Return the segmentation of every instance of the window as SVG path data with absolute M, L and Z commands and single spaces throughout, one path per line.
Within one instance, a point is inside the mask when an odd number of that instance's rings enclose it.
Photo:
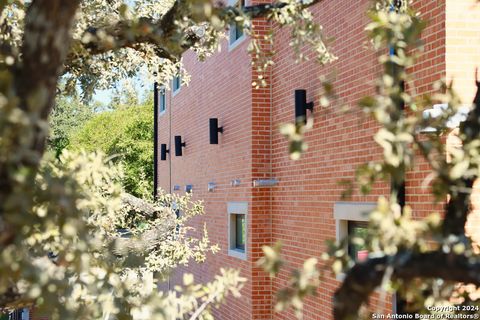
M 21 316 L 21 320 L 26 320 L 30 319 L 30 313 L 28 308 L 23 308 L 22 311 Z
M 245 215 L 243 214 L 235 214 L 235 229 L 236 227 L 235 234 L 235 239 L 234 248 L 237 250 L 245 251 Z
M 248 202 L 228 202 L 228 221 L 229 239 L 228 254 L 241 259 L 246 260 L 247 256 L 246 254 L 247 244 L 247 222 Z
M 337 202 L 334 206 L 334 216 L 336 223 L 336 240 L 339 241 L 343 240 L 348 237 L 366 237 L 367 229 L 368 214 L 376 208 L 376 203 L 341 202 Z M 365 249 L 365 247 L 357 244 L 349 244 L 346 248 L 351 258 L 358 261 L 361 261 L 367 257 L 368 253 Z M 341 280 L 343 276 L 337 277 Z
M 366 239 L 368 232 L 368 223 L 363 221 L 348 221 L 348 235 L 349 239 L 348 248 L 348 253 L 351 259 L 355 261 L 364 261 L 368 256 L 368 252 L 365 244 L 360 244 L 352 242 L 353 239 L 356 238 Z
M 230 24 L 229 29 L 229 48 L 230 50 L 237 46 L 245 37 L 244 36 L 244 27 L 243 20 L 242 22 L 238 22 Z M 229 1 L 229 5 L 234 6 L 239 4 L 242 9 L 245 5 L 245 0 L 236 0 L 232 1 Z
M 158 97 L 159 109 L 159 113 L 161 113 L 165 112 L 166 108 L 166 100 L 165 87 L 162 86 L 158 91 Z
M 172 84 L 173 93 L 175 94 L 180 90 L 181 86 L 181 77 L 182 76 L 178 75 L 173 78 L 173 86 Z
M 17 309 L 11 312 L 8 312 L 8 314 L 0 313 L 0 319 L 20 320 L 28 320 L 30 317 L 29 313 L 30 313 L 28 308 L 23 308 L 21 309 Z

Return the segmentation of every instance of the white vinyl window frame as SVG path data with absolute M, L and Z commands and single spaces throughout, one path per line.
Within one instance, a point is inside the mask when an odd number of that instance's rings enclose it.
M 248 202 L 228 202 L 227 205 L 228 231 L 228 255 L 234 257 L 238 258 L 242 260 L 247 260 L 248 236 Z M 236 215 L 244 215 L 245 226 L 245 230 L 244 239 L 245 245 L 244 250 L 240 250 L 236 248 Z
M 344 239 L 348 236 L 348 222 L 351 221 L 365 222 L 369 221 L 369 213 L 373 211 L 377 207 L 377 203 L 373 202 L 336 202 L 334 205 L 334 215 L 336 226 L 336 238 L 337 242 L 338 242 Z M 393 295 L 392 302 L 392 312 L 396 314 L 396 295 Z M 342 273 L 336 276 L 337 281 L 343 281 L 345 278 L 345 274 Z M 386 292 L 379 286 L 374 292 L 381 293 Z M 344 250 L 349 250 L 346 246 Z
M 180 91 L 182 86 L 182 80 L 181 75 L 176 75 L 172 80 L 172 96 L 176 96 Z M 176 84 L 178 81 L 178 86 L 176 86 Z
M 30 310 L 27 308 L 23 308 L 22 311 L 21 316 L 21 320 L 26 320 L 30 319 Z
M 167 105 L 167 101 L 166 90 L 165 86 L 160 86 L 158 92 L 158 109 L 159 115 L 163 115 L 166 111 Z
M 337 243 L 345 239 L 348 235 L 348 222 L 351 221 L 361 222 L 365 222 L 369 221 L 369 213 L 373 211 L 376 208 L 377 204 L 373 202 L 336 202 L 334 205 L 334 215 L 336 230 L 336 239 Z M 339 274 L 341 275 L 337 275 L 337 280 L 343 280 L 345 276 L 344 274 Z M 349 250 L 346 246 L 344 250 Z
M 236 31 L 238 27 L 238 25 L 234 23 L 233 23 L 229 25 L 228 50 L 231 51 L 237 47 L 245 40 L 246 36 L 244 31 L 242 31 L 242 35 L 234 40 L 232 42 L 232 35 L 236 35 Z M 231 6 L 236 6 L 241 0 L 228 0 L 228 5 Z M 247 6 L 248 1 L 244 0 L 244 5 Z

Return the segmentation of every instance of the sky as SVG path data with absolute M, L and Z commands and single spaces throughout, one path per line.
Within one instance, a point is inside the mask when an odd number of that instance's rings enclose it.
M 93 97 L 94 100 L 102 103 L 103 104 L 108 105 L 111 101 L 114 93 L 114 89 L 109 89 L 107 90 L 96 90 L 96 91 Z M 143 97 L 144 95 L 146 90 L 146 86 L 150 85 L 149 83 L 145 83 L 145 80 L 137 76 L 130 79 L 131 80 L 132 80 L 135 87 L 135 90 L 139 99 L 140 102 Z M 117 85 L 121 85 L 119 82 Z M 153 92 L 153 88 L 152 86 L 152 90 Z
M 102 103 L 103 104 L 109 104 L 111 100 L 112 96 L 112 90 L 97 90 L 95 94 L 93 99 Z

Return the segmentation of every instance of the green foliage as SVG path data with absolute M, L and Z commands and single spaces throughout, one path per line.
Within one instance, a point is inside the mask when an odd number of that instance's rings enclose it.
M 303 300 L 309 295 L 315 295 L 317 288 L 320 283 L 320 273 L 317 268 L 318 260 L 315 258 L 309 258 L 304 263 L 301 269 L 292 270 L 292 274 L 287 288 L 282 289 L 277 292 L 277 302 L 275 306 L 275 311 L 280 312 L 289 308 L 293 308 L 297 317 L 301 319 L 303 308 Z M 274 247 L 264 246 L 262 249 L 265 256 L 258 261 L 258 265 L 261 267 L 273 277 L 279 273 L 281 267 L 284 263 L 281 258 L 280 254 L 281 250 L 281 244 L 277 243 Z
M 70 144 L 70 137 L 74 136 L 80 127 L 93 116 L 92 108 L 89 107 L 83 103 L 76 97 L 69 97 L 61 95 L 57 97 L 56 103 L 49 118 L 50 132 L 47 141 L 48 147 L 55 152 L 56 156 L 59 156 L 63 150 Z
M 148 105 L 144 105 L 103 112 L 96 115 L 88 121 L 70 137 L 70 149 L 75 150 L 79 150 L 94 151 L 99 150 L 112 157 L 113 161 L 122 164 L 125 174 L 122 182 L 127 192 L 137 196 L 148 196 L 152 194 L 153 190 L 153 116 L 152 107 Z
M 121 168 L 105 164 L 105 159 L 98 155 L 63 153 L 58 161 L 43 157 L 47 116 L 52 108 L 61 71 L 66 78 L 66 90 L 73 90 L 80 84 L 87 99 L 96 88 L 112 88 L 118 80 L 144 72 L 164 84 L 180 69 L 184 80 L 188 78 L 179 61 L 183 52 L 192 48 L 201 60 L 215 51 L 228 24 L 243 21 L 248 30 L 251 17 L 265 16 L 281 26 L 290 27 L 294 37 L 291 43 L 301 59 L 303 42 L 312 45 L 321 64 L 335 59 L 324 46 L 321 30 L 306 7 L 318 1 L 285 1 L 245 8 L 214 6 L 210 1 L 134 1 L 119 0 L 65 1 L 17 1 L 0 1 L 1 46 L 0 57 L 0 306 L 16 306 L 31 302 L 48 311 L 52 319 L 198 319 L 211 319 L 210 305 L 220 303 L 227 294 L 237 295 L 244 281 L 236 271 L 226 271 L 206 286 L 195 285 L 191 275 L 184 276 L 184 288 L 162 295 L 154 289 L 153 272 L 167 274 L 169 269 L 192 260 L 203 261 L 207 253 L 217 251 L 209 243 L 206 231 L 199 239 L 192 238 L 182 219 L 175 219 L 173 204 L 185 202 L 186 217 L 199 214 L 202 205 L 167 197 L 159 203 L 144 203 L 145 211 L 126 203 L 118 178 L 124 177 Z M 371 229 L 365 244 L 373 252 L 365 263 L 350 262 L 342 244 L 331 245 L 331 256 L 334 272 L 346 271 L 346 279 L 336 294 L 335 315 L 337 319 L 358 318 L 358 311 L 379 284 L 401 292 L 421 308 L 451 301 L 452 283 L 459 280 L 480 285 L 478 259 L 463 229 L 468 209 L 469 193 L 480 168 L 479 136 L 480 100 L 458 135 L 464 146 L 450 152 L 451 161 L 447 163 L 441 137 L 435 134 L 419 140 L 418 131 L 426 125 L 441 128 L 455 113 L 459 100 L 445 83 L 438 84 L 439 94 L 419 100 L 401 91 L 401 82 L 409 80 L 405 70 L 414 63 L 414 51 L 423 23 L 409 11 L 388 12 L 391 1 L 378 0 L 368 30 L 374 45 L 387 53 L 387 46 L 395 48 L 395 55 L 380 54 L 380 62 L 386 70 L 378 82 L 377 95 L 362 100 L 359 105 L 381 125 L 375 140 L 384 151 L 382 161 L 368 163 L 361 172 L 362 192 L 369 192 L 371 185 L 381 179 L 400 184 L 406 171 L 412 168 L 415 151 L 419 150 L 432 167 L 433 193 L 440 199 L 450 196 L 444 223 L 435 214 L 423 221 L 412 221 L 409 207 L 401 209 L 397 201 L 395 187 L 389 199 L 381 199 L 371 218 Z M 282 290 L 278 309 L 293 306 L 300 316 L 303 298 L 315 292 L 319 276 L 315 259 L 309 259 L 300 271 L 294 272 L 288 290 Z M 259 51 L 263 44 L 257 41 L 249 48 L 258 60 L 254 64 L 259 74 L 256 86 L 265 85 L 264 71 L 271 63 L 269 51 L 264 57 Z M 298 123 L 283 131 L 291 139 L 296 158 L 307 148 L 302 138 L 307 128 Z M 449 103 L 446 112 L 438 119 L 422 119 L 422 109 L 433 102 Z M 274 276 L 282 263 L 276 249 L 265 249 L 267 256 L 264 266 Z M 109 154 L 126 154 L 131 147 L 119 139 Z M 142 139 L 149 135 L 143 130 L 122 130 Z M 121 238 L 120 226 L 132 233 L 129 238 Z M 407 104 L 407 112 L 400 112 L 401 104 Z M 114 118 L 116 127 L 125 118 Z M 421 278 L 421 283 L 411 282 L 411 278 Z M 97 128 L 90 126 L 91 138 Z M 267 48 L 273 39 L 266 38 Z M 437 266 L 449 265 L 449 270 Z
M 319 59 L 330 57 L 323 44 L 319 26 L 312 24 L 312 17 L 304 6 L 296 2 L 263 4 L 241 9 L 206 1 L 96 0 L 0 1 L 0 137 L 0 308 L 34 304 L 47 312 L 52 319 L 211 319 L 210 306 L 220 304 L 228 293 L 237 296 L 244 281 L 237 271 L 225 270 L 207 285 L 195 285 L 192 276 L 185 276 L 184 288 L 164 294 L 158 293 L 151 275 L 158 272 L 165 276 L 169 269 L 192 260 L 203 261 L 207 252 L 215 252 L 217 248 L 209 244 L 206 230 L 200 238 L 192 237 L 183 219 L 174 219 L 173 201 L 177 207 L 183 200 L 166 196 L 160 203 L 143 202 L 141 211 L 127 204 L 120 178 L 131 193 L 144 194 L 149 187 L 136 184 L 136 180 L 150 181 L 151 156 L 144 151 L 151 151 L 151 116 L 143 119 L 139 114 L 145 114 L 140 108 L 117 111 L 96 116 L 78 134 L 74 128 L 79 126 L 78 119 L 64 119 L 69 112 L 67 108 L 57 108 L 59 114 L 52 117 L 54 131 L 51 142 L 59 159 L 50 159 L 44 155 L 49 113 L 53 109 L 58 86 L 64 86 L 62 92 L 73 94 L 80 86 L 83 100 L 89 100 L 96 89 L 114 88 L 122 79 L 143 75 L 142 79 L 165 84 L 180 71 L 184 82 L 189 78 L 181 63 L 181 55 L 191 48 L 202 61 L 217 50 L 228 25 L 243 18 L 268 17 L 294 29 L 294 34 L 315 47 Z M 103 149 L 126 169 L 106 163 L 105 159 L 97 154 L 60 152 L 66 143 L 65 136 L 78 139 L 69 143 L 74 150 L 83 145 L 89 150 Z M 184 208 L 185 218 L 201 211 L 198 203 Z M 128 229 L 130 238 L 122 238 L 118 228 Z M 302 26 L 294 28 L 297 19 L 303 21 Z M 126 95 L 130 104 L 135 96 Z M 121 109 L 124 102 L 120 100 L 117 109 Z
M 237 271 L 225 270 L 213 281 L 205 286 L 193 284 L 193 276 L 186 275 L 184 286 L 175 289 L 182 295 L 172 292 L 164 294 L 156 290 L 156 283 L 166 277 L 172 269 L 179 265 L 187 265 L 191 260 L 203 262 L 207 253 L 218 251 L 218 246 L 210 244 L 206 229 L 197 239 L 190 234 L 195 231 L 185 224 L 192 218 L 204 212 L 201 202 L 193 202 L 187 197 L 162 194 L 157 203 L 140 201 L 145 210 L 139 211 L 137 206 L 124 200 L 122 187 L 119 182 L 123 174 L 120 167 L 107 163 L 103 155 L 65 152 L 59 158 L 44 162 L 33 191 L 36 195 L 34 205 L 29 214 L 29 225 L 22 227 L 22 216 L 10 221 L 17 230 L 16 240 L 0 252 L 0 290 L 2 294 L 13 292 L 7 303 L 1 301 L 3 307 L 15 308 L 17 304 L 34 303 L 39 310 L 48 313 L 51 319 L 92 319 L 113 317 L 117 319 L 182 319 L 186 316 L 209 318 L 210 304 L 218 304 L 229 294 L 238 295 L 244 279 L 240 278 Z M 185 214 L 177 220 L 175 212 L 178 208 Z M 121 230 L 127 230 L 131 235 L 127 237 Z

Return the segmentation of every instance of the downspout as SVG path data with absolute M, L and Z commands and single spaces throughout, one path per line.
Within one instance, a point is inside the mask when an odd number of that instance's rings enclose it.
M 153 139 L 154 151 L 154 159 L 153 163 L 154 167 L 154 171 L 153 188 L 154 186 L 153 195 L 155 201 L 158 196 L 158 130 L 159 99 L 159 86 L 157 82 L 154 82 L 154 97 L 153 101 L 154 105 L 154 117 L 153 115 L 154 123 L 154 135 Z M 171 105 L 171 99 L 168 99 L 168 104 L 169 127 L 168 144 L 168 148 L 171 149 Z M 169 162 L 169 193 L 172 193 L 172 170 L 171 157 L 172 151 L 168 152 Z M 171 286 L 171 280 L 168 276 L 168 289 L 170 292 Z M 167 104 L 167 100 L 165 100 L 165 104 Z
M 173 94 L 170 93 L 170 98 L 168 103 L 168 107 L 169 127 L 169 133 L 168 137 L 169 147 L 170 152 L 168 153 L 169 167 L 169 193 L 172 194 L 172 153 L 173 153 L 172 149 L 172 145 L 171 141 L 172 137 L 172 111 L 173 105 L 172 100 Z
M 404 208 L 406 204 L 406 174 L 404 169 L 399 180 L 393 179 L 391 180 L 390 191 L 391 195 L 395 195 L 398 204 L 399 204 L 402 214 Z M 394 314 L 409 314 L 405 310 L 406 305 L 406 301 L 399 298 L 396 293 L 394 296 L 393 310 L 392 310 Z M 401 9 L 402 4 L 402 0 L 396 0 L 392 2 L 390 7 L 390 11 L 396 11 Z M 403 113 L 405 109 L 405 103 L 402 99 L 397 105 L 397 106 Z M 405 90 L 405 82 L 401 81 L 399 85 L 402 94 Z M 397 66 L 392 64 L 392 72 L 395 76 L 398 72 Z M 395 48 L 390 47 L 390 57 L 396 54 Z
M 158 123 L 159 99 L 158 94 L 159 92 L 158 83 L 154 81 L 154 94 L 153 105 L 154 103 L 153 110 L 154 111 L 153 118 L 154 123 L 153 142 L 154 151 L 153 154 L 153 164 L 154 168 L 153 172 L 154 176 L 153 181 L 153 197 L 156 201 L 157 197 L 158 187 Z

